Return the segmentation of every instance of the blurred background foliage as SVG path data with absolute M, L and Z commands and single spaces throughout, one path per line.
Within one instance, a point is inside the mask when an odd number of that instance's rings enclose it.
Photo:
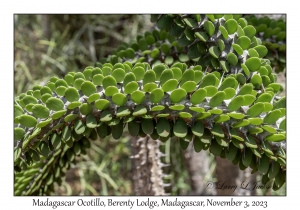
M 19 14 L 14 16 L 14 94 L 17 95 L 31 88 L 36 84 L 44 85 L 52 76 L 63 77 L 68 71 L 81 71 L 87 66 L 91 66 L 117 49 L 120 44 L 136 39 L 137 35 L 141 35 L 154 28 L 154 24 L 150 22 L 150 15 L 131 15 L 127 14 L 117 15 L 81 15 L 45 14 L 41 15 Z M 122 139 L 116 140 L 108 137 L 99 141 L 92 141 L 91 149 L 86 154 L 76 158 L 76 164 L 71 164 L 64 181 L 61 186 L 56 185 L 55 195 L 133 195 L 131 179 L 132 175 L 130 143 L 130 136 L 125 131 Z M 171 195 L 187 195 L 191 194 L 190 178 L 186 166 L 183 153 L 179 144 L 171 144 L 171 140 L 161 144 L 161 149 L 166 155 L 162 161 L 170 166 L 165 168 L 166 178 L 165 182 L 171 185 L 165 189 Z M 216 167 L 215 157 L 207 153 L 209 170 L 203 181 L 217 182 L 215 171 Z M 257 190 L 257 195 L 286 195 L 285 186 L 277 192 L 272 192 L 265 190 Z M 280 82 L 285 83 L 285 77 L 279 77 Z

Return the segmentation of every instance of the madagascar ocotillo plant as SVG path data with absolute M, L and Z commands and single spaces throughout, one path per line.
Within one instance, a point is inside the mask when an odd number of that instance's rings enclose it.
M 91 141 L 102 139 L 110 135 L 115 139 L 120 139 L 125 128 L 132 136 L 140 138 L 145 142 L 164 142 L 171 138 L 177 138 L 181 148 L 186 149 L 190 143 L 196 152 L 207 150 L 215 156 L 219 156 L 239 165 L 241 170 L 251 167 L 253 174 L 257 171 L 263 175 L 264 182 L 274 179 L 273 190 L 279 190 L 286 181 L 286 97 L 278 97 L 284 88 L 276 82 L 277 78 L 269 60 L 264 58 L 269 52 L 256 35 L 256 29 L 240 15 L 201 15 L 151 15 L 151 21 L 156 23 L 156 29 L 137 37 L 136 41 L 123 44 L 111 55 L 92 66 L 88 66 L 81 72 L 68 72 L 63 78 L 53 77 L 44 86 L 36 85 L 30 90 L 15 97 L 14 106 L 14 163 L 15 195 L 47 195 L 53 191 L 55 182 L 60 185 L 70 163 L 75 162 L 75 156 L 86 153 Z M 157 163 L 153 170 L 148 170 L 149 173 L 156 173 L 161 169 Z M 141 143 L 139 155 L 143 155 L 145 147 Z M 154 161 L 158 153 L 148 153 Z M 156 180 L 157 185 L 163 186 L 163 183 Z M 157 144 L 153 144 L 152 148 L 158 149 Z
M 276 70 L 274 71 L 278 73 L 284 71 L 286 67 L 286 24 L 285 20 L 281 18 L 277 19 L 271 19 L 267 16 L 262 17 L 258 18 L 255 15 L 245 16 L 245 17 L 249 24 L 253 25 L 256 30 L 256 36 L 262 40 L 262 44 L 266 46 L 268 50 L 267 58 L 271 61 L 272 67 Z

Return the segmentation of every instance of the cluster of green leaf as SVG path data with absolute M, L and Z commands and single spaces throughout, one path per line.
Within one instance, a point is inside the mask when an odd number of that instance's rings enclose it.
M 16 194 L 29 194 L 46 193 L 53 190 L 53 181 L 59 182 L 65 168 L 80 154 L 90 147 L 89 139 L 96 140 L 98 136 L 102 139 L 110 135 L 116 139 L 120 139 L 127 124 L 130 135 L 143 137 L 149 134 L 153 140 L 158 139 L 164 142 L 174 136 L 178 138 L 182 149 L 186 149 L 190 142 L 193 143 L 195 151 L 208 150 L 216 156 L 226 158 L 239 166 L 242 171 L 248 167 L 263 174 L 265 180 L 276 179 L 272 189 L 277 190 L 285 183 L 285 97 L 279 99 L 278 94 L 283 90 L 282 86 L 276 82 L 276 75 L 272 72 L 269 60 L 263 58 L 268 51 L 255 36 L 256 30 L 243 18 L 237 15 L 156 15 L 151 18 L 163 32 L 155 31 L 137 39 L 138 43 L 132 43 L 130 47 L 125 45 L 115 55 L 109 56 L 106 63 L 99 63 L 94 67 L 88 67 L 82 72 L 70 72 L 62 79 L 53 76 L 45 86 L 37 85 L 31 90 L 18 96 L 15 101 L 15 170 L 31 178 L 16 182 Z M 42 166 L 37 163 L 42 158 L 46 163 L 40 173 L 33 173 L 32 170 Z M 55 164 L 60 166 L 55 168 L 57 176 L 50 172 Z M 168 30 L 173 37 L 167 36 Z M 29 164 L 31 170 L 26 170 Z
M 244 16 L 248 23 L 254 26 L 256 30 L 256 36 L 262 40 L 262 44 L 267 47 L 268 53 L 266 57 L 271 61 L 272 66 L 275 70 L 275 73 L 284 72 L 286 68 L 286 23 L 283 18 L 275 19 L 270 19 L 267 15 L 259 18 L 254 15 Z

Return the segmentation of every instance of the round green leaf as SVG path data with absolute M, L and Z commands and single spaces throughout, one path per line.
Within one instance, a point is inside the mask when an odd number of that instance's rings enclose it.
M 230 19 L 226 21 L 225 24 L 225 29 L 227 30 L 228 34 L 232 34 L 237 31 L 238 24 L 236 20 L 232 19 Z
M 32 127 L 36 126 L 37 122 L 37 121 L 34 117 L 29 115 L 24 114 L 20 116 L 19 117 L 19 122 L 22 126 L 27 127 Z
M 126 107 L 119 107 L 119 108 L 116 115 L 118 117 L 123 117 L 127 116 L 131 114 L 130 110 Z
M 212 114 L 214 114 L 219 115 L 223 113 L 223 111 L 224 110 L 215 108 L 207 111 L 210 112 Z
M 138 89 L 138 83 L 135 81 L 131 81 L 133 82 L 129 82 L 125 87 L 124 92 L 126 94 L 130 94 L 136 90 Z
M 200 113 L 204 112 L 206 110 L 202 107 L 189 107 L 189 109 L 195 112 Z
M 62 110 L 64 107 L 64 103 L 59 99 L 54 97 L 50 97 L 46 102 L 47 109 L 48 107 L 50 110 L 57 111 Z
M 32 112 L 32 107 L 35 105 L 33 104 L 29 104 L 25 106 L 25 108 L 28 112 Z
M 272 99 L 272 95 L 269 93 L 263 93 L 257 98 L 256 102 L 270 102 Z
M 71 102 L 67 107 L 68 109 L 72 109 L 71 110 L 76 108 L 80 106 L 82 103 L 77 101 L 73 101 L 75 102 Z
M 235 51 L 238 55 L 242 55 L 243 53 L 243 49 L 237 44 L 232 44 L 232 46 Z
M 110 105 L 110 102 L 108 100 L 104 99 L 100 99 L 95 102 L 95 107 L 99 110 L 103 110 L 107 109 Z
M 243 28 L 245 35 L 251 39 L 251 38 L 255 36 L 256 32 L 256 29 L 251 25 L 249 25 Z
M 150 101 L 153 103 L 157 103 L 161 101 L 163 99 L 164 95 L 164 91 L 162 89 L 158 88 L 157 88 L 153 90 L 150 95 Z
M 139 116 L 147 114 L 147 109 L 142 105 L 138 105 L 135 109 L 132 114 L 134 116 Z
M 92 77 L 91 75 L 92 79 L 95 75 L 100 75 L 98 74 L 102 75 L 103 74 L 101 69 L 99 67 L 95 67 L 94 69 L 93 67 L 92 73 Z
M 175 123 L 173 129 L 174 135 L 180 138 L 184 138 L 187 134 L 188 130 L 186 123 L 183 119 L 179 118 Z
M 129 83 L 133 81 L 136 81 L 136 79 L 135 75 L 131 72 L 130 72 L 126 74 L 124 78 L 123 85 L 124 87 Z
M 168 107 L 172 110 L 180 111 L 184 109 L 186 107 L 182 104 L 175 104 L 177 105 L 170 106 Z
M 162 73 L 166 68 L 164 64 L 159 64 L 155 66 L 154 65 L 153 70 L 155 74 L 156 78 L 155 80 L 158 81 L 160 80 L 160 77 Z M 149 76 L 148 74 L 147 76 Z
M 111 86 L 116 86 L 117 84 L 115 78 L 109 75 L 107 76 L 105 76 L 102 82 L 103 88 L 106 89 Z
M 80 78 L 84 80 L 86 80 L 86 79 L 83 73 L 82 72 L 78 72 L 74 74 L 74 81 Z
M 254 74 L 256 75 L 253 75 L 250 81 L 255 87 L 260 87 L 262 83 L 262 79 L 260 75 L 258 74 Z
M 201 88 L 211 85 L 215 85 L 215 84 L 217 80 L 217 78 L 214 74 L 210 73 L 208 74 L 203 78 L 202 82 L 199 87 Z
M 161 105 L 156 105 L 158 106 L 153 106 L 151 110 L 152 111 L 161 111 L 165 109 L 165 107 Z
M 145 92 L 144 92 L 138 90 L 134 91 L 131 95 L 131 97 L 132 101 L 136 103 L 137 104 L 141 104 L 145 99 Z
M 246 116 L 245 115 L 241 113 L 237 113 L 233 112 L 231 113 L 227 113 L 228 116 L 235 119 L 242 119 Z
M 127 97 L 123 94 L 121 93 L 117 93 L 113 95 L 112 98 L 113 103 L 114 103 L 119 106 L 123 106 L 127 101 Z
M 205 21 L 204 23 L 204 27 L 209 36 L 212 36 L 213 35 L 215 31 L 215 27 L 213 23 L 210 21 Z
M 218 47 L 217 46 L 213 46 L 209 48 L 209 52 L 213 57 L 218 59 L 220 55 L 220 52 Z
M 199 89 L 193 93 L 193 94 L 190 100 L 193 105 L 195 105 L 199 104 L 205 99 L 207 92 L 205 89 L 201 88 Z
M 264 119 L 258 118 L 250 118 L 248 119 L 250 123 L 250 124 L 257 125 L 258 125 L 262 124 L 263 120 Z
M 77 120 L 78 115 L 76 114 L 71 114 L 67 115 L 64 119 L 65 122 L 71 122 L 75 120 L 76 118 Z
M 143 79 L 145 73 L 145 69 L 143 67 L 137 66 L 139 67 L 134 67 L 132 71 L 134 74 L 136 78 L 136 81 L 139 81 Z
M 94 84 L 98 86 L 102 85 L 102 82 L 104 78 L 102 74 L 96 74 L 98 75 L 94 75 L 92 80 Z
M 204 89 L 205 89 L 207 93 L 206 92 L 206 97 L 213 97 L 218 91 L 216 87 L 214 86 L 210 86 L 212 85 L 204 87 Z
M 237 128 L 246 126 L 250 124 L 250 122 L 248 120 L 244 119 L 242 120 L 237 122 L 232 125 L 233 128 Z
M 251 73 L 252 72 L 259 70 L 260 66 L 261 68 L 261 63 L 259 58 L 254 57 L 250 57 L 252 58 L 247 59 L 245 63 L 245 64 Z
M 257 52 L 258 53 L 260 58 L 261 58 L 265 57 L 268 53 L 268 51 L 266 47 L 262 45 L 257 45 L 259 46 L 255 46 L 254 48 Z
M 179 82 L 175 79 L 171 79 L 167 81 L 162 85 L 162 90 L 163 88 L 164 92 L 168 92 L 172 91 L 177 87 L 178 83 Z M 149 82 L 148 84 L 150 84 Z
M 165 69 L 162 73 L 160 79 L 160 84 L 162 85 L 166 82 L 171 79 L 173 79 L 174 75 L 173 76 L 173 71 L 169 69 Z
M 244 106 L 248 106 L 252 104 L 256 99 L 256 97 L 250 94 L 245 94 L 247 95 L 243 95 L 244 99 L 243 107 Z
M 143 90 L 146 92 L 151 92 L 157 88 L 157 87 L 156 83 L 146 83 L 148 84 L 144 85 Z
M 66 88 L 68 88 L 68 85 L 66 81 L 62 79 L 58 79 L 55 83 L 55 86 L 56 88 L 62 86 Z
M 93 110 L 93 106 L 87 103 L 83 103 L 80 107 L 80 109 L 79 107 L 80 111 L 83 115 L 87 115 L 91 113 Z
M 267 142 L 268 141 L 275 142 L 283 141 L 286 140 L 286 136 L 282 134 L 272 134 L 266 137 Z
M 118 88 L 114 86 L 110 86 L 106 88 L 105 91 L 105 95 L 108 96 L 112 96 L 117 93 L 119 92 Z
M 253 85 L 251 84 L 246 84 L 244 85 L 240 88 L 240 89 L 238 93 L 238 95 L 242 95 L 251 94 L 251 93 L 253 89 Z
M 238 24 L 237 33 L 238 37 L 244 36 L 245 34 L 241 26 L 239 25 Z
M 271 133 L 276 133 L 277 132 L 275 128 L 271 126 L 267 125 L 264 125 L 260 127 L 262 128 L 268 132 Z
M 184 89 L 180 88 L 177 88 L 179 89 L 175 89 L 171 94 L 170 97 L 171 103 L 177 103 L 181 102 L 184 98 L 186 98 L 187 93 L 186 92 Z
M 23 114 L 24 114 L 24 113 L 23 109 L 19 106 L 18 105 L 14 105 L 14 117 L 17 117 Z
M 92 82 L 88 81 L 86 81 L 82 83 L 81 88 L 83 94 L 87 96 L 89 96 L 95 93 L 97 92 L 95 91 L 97 91 L 95 86 Z
M 69 87 L 65 92 L 65 97 L 69 102 L 78 101 L 80 97 L 78 91 L 78 90 L 73 87 Z
M 277 110 L 274 110 L 270 112 L 266 115 L 264 119 L 264 123 L 270 124 L 274 124 L 281 116 L 281 111 L 279 109 L 275 109 Z
M 225 40 L 226 39 L 228 38 L 228 31 L 224 28 L 226 27 L 224 27 L 221 25 L 220 24 L 219 29 L 221 32 L 221 33 Z M 196 34 L 196 33 L 195 32 L 195 34 Z
M 263 102 L 265 107 L 264 110 L 264 112 L 268 112 L 272 110 L 273 109 L 273 105 L 267 102 Z
M 22 100 L 22 101 L 25 105 L 32 104 L 37 104 L 38 102 L 36 98 L 30 95 L 26 95 Z
M 245 64 L 241 64 L 241 66 L 246 76 L 250 76 L 250 72 L 248 68 Z
M 182 86 L 181 84 L 181 88 L 185 90 L 185 91 L 189 93 L 189 92 L 193 92 L 194 91 L 196 87 L 196 83 L 193 81 L 189 81 L 185 82 Z
M 250 47 L 251 41 L 247 36 L 242 36 L 238 38 L 236 42 L 240 47 L 244 50 L 248 49 Z
M 227 58 L 228 62 L 232 65 L 236 65 L 238 63 L 238 59 L 236 55 L 233 53 L 229 53 L 227 56 Z
M 199 38 L 201 41 L 206 42 L 208 39 L 209 38 L 206 32 L 195 32 L 195 37 Z
M 225 100 L 227 100 L 233 98 L 235 96 L 236 92 L 234 88 L 229 88 L 231 87 L 227 88 L 224 90 L 222 91 L 224 91 L 226 96 L 225 95 Z
M 217 93 L 210 99 L 209 104 L 211 107 L 215 107 L 220 105 L 225 98 L 226 95 L 225 94 L 223 91 L 220 91 Z
M 181 85 L 188 81 L 194 81 L 195 77 L 195 73 L 194 70 L 190 69 L 189 69 L 185 71 L 184 72 L 181 79 L 180 84 Z
M 88 103 L 91 103 L 99 99 L 100 97 L 99 93 L 95 93 L 91 95 L 90 95 L 88 99 L 87 98 Z
M 50 112 L 49 109 L 44 106 L 40 104 L 37 104 L 32 107 L 32 112 L 35 117 L 40 118 L 45 118 L 49 117 Z
M 263 75 L 267 75 L 266 76 L 270 73 L 268 73 L 268 70 L 265 66 L 261 66 L 259 70 L 258 71 L 261 76 Z
M 86 124 L 88 128 L 96 128 L 97 126 L 97 122 L 95 118 L 92 114 L 91 114 L 87 116 L 86 120 Z
M 74 86 L 77 90 L 81 90 L 81 86 L 83 82 L 84 84 L 85 80 L 81 78 L 79 78 L 74 81 Z
M 233 88 L 235 87 L 235 83 L 237 82 L 235 78 L 233 77 L 229 77 L 225 78 L 220 87 L 219 90 L 224 91 L 222 90 L 226 90 L 224 89 L 231 87 L 229 88 Z
M 179 112 L 179 115 L 178 113 L 179 117 L 184 118 L 192 118 L 192 115 L 190 113 L 186 112 Z
M 238 96 L 233 99 L 231 101 L 228 106 L 228 109 L 232 111 L 238 110 L 244 103 L 244 97 L 242 96 Z
M 286 117 L 285 119 L 281 121 L 279 128 L 283 130 L 286 130 Z
M 173 73 L 174 77 L 174 79 L 175 79 L 179 81 L 182 77 L 182 70 L 180 68 L 176 67 L 172 67 L 171 69 Z
M 224 51 L 225 49 L 225 45 L 223 40 L 222 39 L 218 39 L 217 42 L 218 46 L 220 51 Z
M 56 88 L 56 93 L 60 96 L 64 96 L 65 94 L 65 92 L 67 88 L 64 86 L 60 86 Z
M 265 107 L 264 103 L 260 102 L 257 103 L 250 107 L 247 111 L 247 115 L 249 115 L 251 117 L 255 117 L 259 115 L 263 112 Z
M 25 135 L 25 130 L 21 128 L 16 127 L 15 129 L 14 127 L 14 140 L 18 140 L 23 138 Z
M 68 111 L 66 110 L 62 110 L 58 111 L 54 113 L 53 114 L 51 117 L 54 121 L 55 120 L 60 118 Z
M 231 119 L 230 118 L 228 115 L 222 114 L 220 115 L 219 116 L 215 118 L 215 122 L 218 123 L 225 122 Z
M 70 74 L 67 74 L 64 78 L 64 79 L 67 83 L 69 86 L 73 85 L 74 81 L 74 76 Z

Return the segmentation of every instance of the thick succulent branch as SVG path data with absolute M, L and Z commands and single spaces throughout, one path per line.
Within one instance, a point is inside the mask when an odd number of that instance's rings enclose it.
M 134 155 L 132 157 L 133 169 L 132 167 L 133 175 L 133 186 L 135 195 L 165 195 L 163 179 L 164 176 L 162 168 L 163 164 L 160 160 L 162 155 L 159 149 L 160 144 L 159 140 L 154 141 L 148 136 L 142 138 L 138 138 L 136 139 L 132 138 L 131 144 Z
M 193 143 L 195 151 L 208 150 L 216 156 L 220 156 L 240 165 L 243 170 L 249 167 L 266 175 L 268 179 L 275 179 L 274 190 L 279 189 L 285 182 L 285 137 L 286 110 L 285 97 L 279 99 L 278 95 L 282 90 L 282 86 L 277 83 L 268 60 L 263 58 L 268 51 L 255 36 L 255 28 L 247 24 L 244 19 L 236 16 L 186 15 L 163 15 L 158 17 L 157 26 L 180 38 L 177 41 L 165 32 L 154 32 L 138 38 L 138 43 L 119 49 L 119 53 L 109 58 L 109 63 L 97 64 L 98 67 L 88 67 L 82 72 L 70 72 L 62 79 L 54 77 L 44 86 L 37 85 L 31 90 L 16 97 L 14 108 L 15 136 L 15 172 L 26 171 L 26 164 L 31 165 L 42 156 L 51 158 L 60 148 L 67 148 L 67 163 L 74 160 L 74 156 L 79 155 L 84 144 L 88 148 L 87 138 L 94 140 L 111 135 L 116 139 L 120 138 L 126 125 L 130 134 L 135 137 L 139 136 L 149 143 L 143 144 L 147 162 L 152 164 L 144 170 L 152 170 L 153 177 L 148 180 L 155 184 L 153 193 L 162 195 L 162 181 L 155 178 L 161 176 L 159 161 L 155 159 L 158 153 L 157 146 L 147 136 L 164 141 L 175 135 L 178 139 L 182 148 L 186 149 L 189 143 Z M 148 50 L 148 46 L 158 43 L 159 49 Z M 20 194 L 24 193 L 23 188 L 17 188 Z M 168 36 L 168 40 L 164 43 L 157 40 L 165 41 Z M 178 63 L 177 59 L 186 63 Z M 20 181 L 17 185 L 25 185 Z

